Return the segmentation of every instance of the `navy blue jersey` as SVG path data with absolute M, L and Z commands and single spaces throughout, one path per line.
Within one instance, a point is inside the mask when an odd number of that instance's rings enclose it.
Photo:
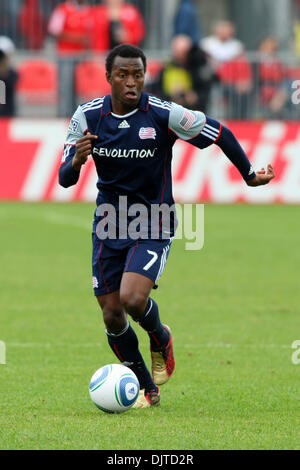
M 123 195 L 127 196 L 129 204 L 142 203 L 147 206 L 166 203 L 169 207 L 173 205 L 171 166 L 173 145 L 178 138 L 182 139 L 202 149 L 214 143 L 220 146 L 238 169 L 245 180 L 253 178 L 255 173 L 247 157 L 231 132 L 217 121 L 208 117 L 202 112 L 188 110 L 181 106 L 171 102 L 167 102 L 143 92 L 137 109 L 125 115 L 119 116 L 112 112 L 110 94 L 81 105 L 77 109 L 71 120 L 64 148 L 63 159 L 63 164 L 60 169 L 60 184 L 66 187 L 76 183 L 80 173 L 72 168 L 72 160 L 76 150 L 76 141 L 88 131 L 99 138 L 93 142 L 92 154 L 98 176 L 97 186 L 99 191 L 96 205 L 103 203 L 117 203 L 118 196 Z

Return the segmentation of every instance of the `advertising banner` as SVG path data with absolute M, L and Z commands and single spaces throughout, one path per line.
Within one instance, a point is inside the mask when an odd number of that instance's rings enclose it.
M 185 142 L 178 140 L 174 146 L 173 171 L 173 191 L 176 202 L 204 202 L 227 203 L 243 202 L 250 203 L 300 203 L 300 125 L 296 122 L 269 121 L 261 122 L 235 122 L 226 123 L 236 136 L 245 150 L 255 169 L 259 169 L 269 163 L 273 164 L 277 176 L 269 185 L 258 188 L 247 187 L 236 169 L 217 146 L 213 145 L 204 150 L 200 150 Z M 95 201 L 97 191 L 96 187 L 97 177 L 92 158 L 82 169 L 79 182 L 74 186 L 66 189 L 59 186 L 57 177 L 61 159 L 63 145 L 67 130 L 68 122 L 62 119 L 0 119 L 0 159 L 1 163 L 0 180 L 0 200 L 45 201 Z

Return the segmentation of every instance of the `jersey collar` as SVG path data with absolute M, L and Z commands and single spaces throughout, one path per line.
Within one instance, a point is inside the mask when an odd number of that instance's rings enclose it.
M 101 114 L 102 116 L 106 116 L 112 113 L 111 102 L 111 95 L 106 95 L 104 99 L 103 106 L 101 110 Z M 149 108 L 149 96 L 146 92 L 142 92 L 140 100 L 138 105 L 138 109 L 142 111 L 147 112 Z
M 143 92 L 142 93 L 138 108 L 143 111 L 146 112 L 149 110 L 149 95 L 147 93 Z

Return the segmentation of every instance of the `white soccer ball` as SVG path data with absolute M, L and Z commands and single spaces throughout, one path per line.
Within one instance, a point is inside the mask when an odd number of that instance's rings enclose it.
M 132 407 L 138 398 L 140 388 L 138 379 L 131 369 L 121 364 L 108 364 L 97 370 L 93 375 L 90 382 L 89 389 L 90 396 L 94 404 L 101 410 L 108 413 L 121 413 L 126 411 Z

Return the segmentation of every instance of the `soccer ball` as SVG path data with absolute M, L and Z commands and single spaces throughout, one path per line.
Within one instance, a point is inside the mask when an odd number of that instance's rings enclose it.
M 138 398 L 140 387 L 137 377 L 131 369 L 121 364 L 108 364 L 97 370 L 93 375 L 90 382 L 89 389 L 90 396 L 94 404 L 101 410 L 108 413 L 121 413 L 126 411 L 132 407 Z

